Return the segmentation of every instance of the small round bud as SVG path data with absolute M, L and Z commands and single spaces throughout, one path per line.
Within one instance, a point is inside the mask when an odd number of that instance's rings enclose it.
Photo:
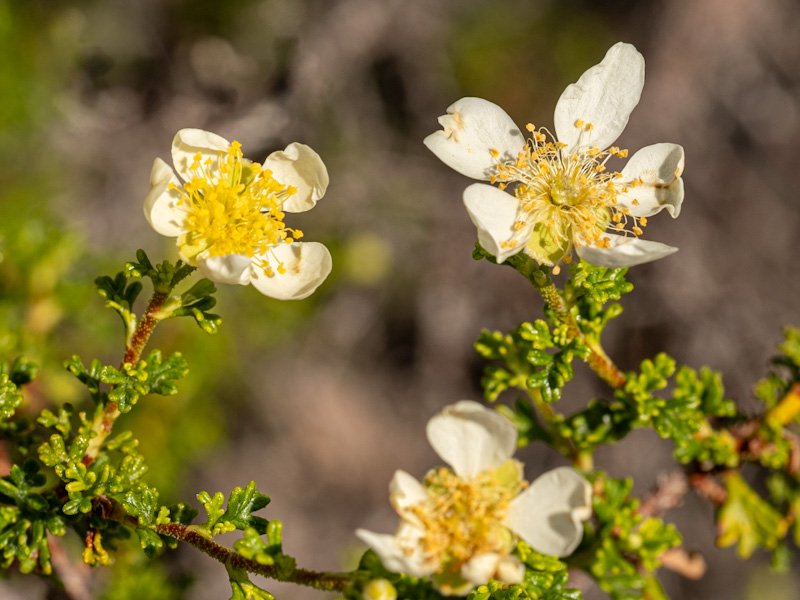
M 373 579 L 364 587 L 363 594 L 363 600 L 396 600 L 397 596 L 397 592 L 394 586 L 387 580 L 382 578 L 380 579 Z

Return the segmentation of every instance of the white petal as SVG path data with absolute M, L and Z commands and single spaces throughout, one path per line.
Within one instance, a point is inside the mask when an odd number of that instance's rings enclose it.
M 680 145 L 668 143 L 659 143 L 642 148 L 633 155 L 621 172 L 623 177 L 617 184 L 618 191 L 627 186 L 628 191 L 618 193 L 617 200 L 619 205 L 628 209 L 634 217 L 650 217 L 665 208 L 674 219 L 679 216 L 684 194 L 683 181 L 680 176 L 683 171 L 685 162 L 683 149 Z M 629 185 L 634 181 L 638 183 L 634 186 Z
M 471 219 L 478 231 L 478 239 L 481 245 L 501 263 L 507 258 L 521 251 L 531 236 L 531 227 L 526 227 L 516 232 L 513 227 L 517 220 L 519 201 L 512 195 L 486 184 L 473 184 L 464 189 L 463 200 Z
M 425 563 L 418 541 L 424 532 L 401 526 L 396 535 L 380 534 L 362 529 L 356 530 L 356 535 L 373 550 L 377 553 L 383 564 L 388 570 L 399 573 L 403 573 L 416 577 L 423 577 L 431 574 L 435 569 Z M 407 549 L 413 549 L 409 553 Z
M 199 129 L 182 129 L 177 132 L 172 145 L 172 158 L 175 169 L 184 181 L 190 181 L 193 173 L 188 169 L 194 161 L 195 156 L 199 153 L 201 154 L 201 166 L 209 157 L 213 163 L 209 166 L 202 165 L 214 178 L 219 173 L 219 158 L 229 149 L 230 143 L 219 135 Z
M 487 552 L 473 555 L 468 562 L 463 565 L 461 569 L 461 576 L 472 583 L 477 586 L 482 585 L 486 583 L 493 578 L 498 568 L 501 558 L 499 554 Z
M 464 400 L 447 407 L 427 423 L 427 436 L 430 444 L 443 460 L 453 468 L 457 475 L 464 477 L 471 477 L 483 472 L 500 466 L 511 458 L 516 448 L 517 431 L 508 419 L 496 411 L 489 409 L 474 401 Z
M 151 171 L 150 180 L 151 188 L 144 202 L 144 213 L 148 221 L 155 231 L 162 235 L 170 237 L 177 237 L 185 233 L 184 221 L 187 214 L 186 203 L 178 204 L 182 196 L 178 191 L 169 189 L 170 182 L 180 187 L 180 182 L 170 167 L 161 158 L 156 158 Z
M 247 255 L 235 254 L 207 257 L 201 254 L 197 258 L 197 263 L 200 270 L 207 278 L 216 283 L 246 285 L 250 282 L 251 260 Z
M 629 267 L 657 260 L 677 252 L 678 248 L 673 247 L 657 242 L 607 233 L 602 236 L 610 241 L 610 248 L 601 248 L 594 246 L 586 246 L 576 245 L 576 250 L 580 258 L 593 265 L 611 268 L 618 268 Z
M 592 488 L 588 481 L 571 467 L 560 467 L 544 474 L 535 480 L 529 488 L 512 500 L 506 520 L 506 525 L 534 549 L 545 554 L 563 557 L 571 554 L 581 541 L 583 534 L 581 522 L 591 517 L 591 504 Z
M 393 506 L 401 516 L 406 517 L 406 513 L 405 509 L 411 506 L 419 504 L 427 500 L 428 496 L 424 486 L 415 478 L 406 472 L 397 469 L 390 484 L 390 500 Z
M 460 99 L 447 108 L 447 114 L 437 118 L 444 130 L 437 131 L 425 138 L 424 143 L 435 155 L 447 165 L 465 176 L 481 180 L 488 180 L 498 160 L 514 160 L 525 145 L 524 137 L 514 122 L 504 110 L 495 104 L 484 99 L 467 97 Z M 495 159 L 490 152 L 494 148 L 500 155 Z
M 306 298 L 314 292 L 330 273 L 332 266 L 331 255 L 324 245 L 314 242 L 294 242 L 290 244 L 282 244 L 272 247 L 268 253 L 253 260 L 265 260 L 272 263 L 274 274 L 269 277 L 259 268 L 254 265 L 251 270 L 251 278 L 250 283 L 264 295 L 281 300 L 296 300 Z M 278 273 L 276 261 L 284 264 L 285 273 Z
M 620 42 L 611 47 L 601 62 L 587 70 L 574 84 L 570 84 L 561 95 L 555 110 L 555 128 L 558 140 L 574 150 L 581 146 L 596 146 L 602 150 L 611 145 L 623 131 L 633 110 L 639 101 L 644 82 L 644 59 L 634 46 Z M 587 132 L 575 126 L 577 120 L 592 124 L 593 129 Z
M 282 209 L 287 212 L 294 213 L 306 211 L 314 207 L 317 201 L 323 197 L 329 183 L 329 178 L 327 170 L 320 156 L 308 146 L 298 143 L 291 143 L 282 151 L 273 152 L 266 158 L 263 167 L 271 171 L 274 179 L 285 186 L 294 186 L 298 191 L 293 195 L 282 205 Z

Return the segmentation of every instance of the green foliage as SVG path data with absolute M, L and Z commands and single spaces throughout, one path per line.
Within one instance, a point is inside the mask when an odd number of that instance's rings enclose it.
M 201 492 L 197 496 L 208 516 L 207 522 L 196 527 L 210 537 L 236 530 L 244 530 L 252 528 L 260 534 L 267 533 L 268 520 L 250 514 L 267 506 L 270 501 L 269 496 L 259 493 L 253 480 L 244 489 L 237 487 L 230 493 L 225 511 L 222 507 L 226 497 L 219 491 L 212 496 L 207 492 Z
M 179 261 L 174 264 L 166 260 L 159 264 L 153 265 L 146 253 L 141 249 L 136 252 L 136 261 L 128 262 L 125 267 L 124 276 L 128 278 L 149 278 L 152 282 L 154 291 L 160 293 L 170 293 L 178 283 L 194 271 L 194 268 Z
M 792 386 L 800 381 L 800 329 L 787 326 L 784 330 L 784 340 L 778 347 L 781 353 L 771 359 L 771 369 L 767 376 L 758 383 L 755 389 L 756 396 L 766 404 L 768 408 L 773 408 L 788 392 Z
M 69 499 L 61 508 L 66 515 L 75 515 L 79 513 L 89 513 L 93 508 L 93 500 L 101 496 L 107 495 L 121 502 L 132 494 L 146 502 L 147 494 L 158 494 L 153 490 L 148 490 L 141 480 L 147 469 L 142 456 L 136 450 L 137 442 L 131 436 L 130 432 L 124 432 L 106 444 L 107 452 L 100 453 L 96 459 L 90 462 L 84 459 L 91 438 L 87 422 L 83 421 L 81 427 L 77 435 L 68 443 L 63 434 L 55 433 L 50 436 L 49 440 L 39 447 L 39 457 L 46 466 L 53 468 L 56 475 L 64 484 Z M 116 456 L 112 461 L 112 450 Z
M 596 305 L 602 305 L 611 300 L 619 300 L 623 294 L 633 291 L 633 284 L 626 281 L 625 277 L 628 268 L 614 269 L 592 265 L 582 260 L 571 264 L 568 269 L 572 277 L 565 286 L 565 293 L 567 300 L 573 303 L 581 297 Z
M 770 495 L 770 504 L 783 515 L 800 515 L 800 478 L 788 474 L 784 472 L 775 472 L 768 478 L 767 485 Z M 778 563 L 776 567 L 782 567 L 785 571 L 789 566 L 789 558 L 784 539 L 773 550 L 773 564 Z M 788 518 L 784 521 L 789 525 L 788 536 L 796 546 L 800 546 L 800 519 L 796 518 L 790 520 Z
M 84 365 L 81 359 L 77 355 L 73 355 L 72 358 L 64 363 L 64 367 L 84 385 L 89 392 L 92 399 L 96 404 L 101 406 L 106 404 L 108 399 L 108 394 L 101 390 L 101 375 L 103 367 L 102 363 L 97 359 L 93 359 L 87 369 Z
M 60 510 L 59 501 L 56 495 L 42 489 L 48 479 L 41 472 L 39 463 L 32 458 L 27 460 L 21 465 L 13 464 L 9 475 L 0 479 L 0 549 L 2 549 L 2 568 L 8 568 L 14 561 L 18 561 L 20 572 L 29 573 L 35 570 L 45 574 L 52 573 L 51 559 L 47 538 L 48 532 L 56 536 L 63 536 L 66 531 L 65 522 Z
M 593 499 L 594 523 L 587 524 L 586 536 L 578 555 L 578 562 L 586 568 L 613 600 L 629 600 L 651 597 L 645 595 L 645 591 L 652 589 L 655 581 L 649 575 L 659 567 L 658 558 L 663 552 L 680 544 L 682 539 L 673 525 L 664 523 L 658 518 L 644 518 L 638 511 L 640 501 L 630 496 L 633 484 L 632 479 L 612 479 L 598 472 L 595 476 L 595 493 Z
M 627 403 L 619 401 L 607 402 L 597 399 L 593 399 L 588 404 L 586 408 L 573 414 L 555 425 L 559 435 L 571 441 L 580 452 L 592 452 L 598 445 L 613 443 L 622 439 L 630 432 L 636 422 L 636 412 Z
M 134 279 L 149 278 L 156 294 L 168 295 L 184 279 L 196 269 L 177 260 L 174 264 L 169 261 L 154 265 L 143 250 L 137 250 L 137 260 L 127 263 L 124 271 L 113 277 L 107 276 L 98 277 L 95 281 L 99 294 L 106 300 L 106 307 L 113 309 L 121 316 L 125 329 L 126 339 L 130 341 L 137 326 L 137 317 L 134 311 L 134 305 L 143 288 L 142 283 Z M 221 323 L 221 317 L 208 311 L 216 305 L 216 300 L 213 295 L 216 291 L 215 285 L 207 279 L 201 279 L 180 295 L 169 297 L 153 317 L 158 320 L 184 316 L 190 316 L 206 333 L 213 334 L 217 332 Z
M 273 595 L 250 582 L 246 571 L 232 567 L 231 565 L 226 565 L 229 576 L 229 580 L 232 590 L 232 595 L 229 600 L 276 600 Z
M 675 371 L 675 361 L 662 352 L 652 360 L 647 359 L 642 362 L 640 373 L 629 373 L 623 390 L 617 393 L 618 399 L 631 403 L 642 421 L 641 425 L 652 426 L 661 437 L 669 437 L 673 431 L 673 427 L 682 427 L 675 421 L 681 410 L 698 408 L 696 402 L 684 402 L 679 406 L 667 408 L 667 401 L 652 394 L 666 387 L 669 379 Z M 696 428 L 696 424 L 690 422 L 684 426 L 690 430 Z
M 553 437 L 549 431 L 541 425 L 535 410 L 529 401 L 523 398 L 517 398 L 513 408 L 503 405 L 498 405 L 497 410 L 506 416 L 515 426 L 518 432 L 518 446 L 525 446 L 533 441 L 538 440 L 551 444 L 554 442 Z
M 758 547 L 773 550 L 777 548 L 780 541 L 787 533 L 788 521 L 784 520 L 779 512 L 753 490 L 737 472 L 731 472 L 724 477 L 727 497 L 718 514 L 718 546 L 725 547 L 737 544 L 737 552 L 742 559 L 749 558 Z
M 739 460 L 735 441 L 727 430 L 717 431 L 712 428 L 708 418 L 723 418 L 735 415 L 736 409 L 735 404 L 724 396 L 724 388 L 719 374 L 707 368 L 701 369 L 700 373 L 686 366 L 679 367 L 676 374 L 674 360 L 662 352 L 652 360 L 643 360 L 640 373 L 628 373 L 625 386 L 615 394 L 617 402 L 628 406 L 633 412 L 630 416 L 632 424 L 638 427 L 652 427 L 660 437 L 671 440 L 675 446 L 675 456 L 678 461 L 685 464 L 695 461 L 712 465 L 734 466 Z M 655 394 L 667 388 L 674 374 L 671 396 L 663 397 Z
M 126 339 L 130 339 L 136 327 L 136 315 L 133 310 L 134 304 L 143 288 L 141 282 L 137 281 L 129 282 L 123 273 L 119 273 L 113 278 L 106 276 L 100 276 L 94 281 L 98 292 L 106 301 L 106 307 L 114 310 L 121 317 L 125 331 Z
M 158 316 L 159 320 L 175 317 L 186 316 L 192 317 L 198 325 L 208 334 L 216 333 L 221 323 L 221 316 L 207 312 L 217 304 L 213 295 L 216 291 L 215 285 L 207 279 L 202 279 L 178 296 L 173 296 L 165 303 Z M 127 263 L 123 276 L 130 278 L 148 278 L 152 281 L 154 292 L 162 294 L 169 294 L 185 278 L 196 269 L 179 261 L 173 264 L 167 260 L 154 266 L 143 250 L 137 250 L 137 261 Z
M 117 402 L 119 411 L 124 413 L 130 410 L 140 397 L 150 393 L 155 393 L 161 395 L 173 395 L 177 393 L 176 381 L 184 377 L 188 372 L 188 365 L 180 353 L 176 353 L 163 360 L 160 350 L 152 350 L 145 359 L 140 361 L 134 366 L 125 365 L 121 371 L 111 366 L 104 366 L 100 374 L 100 381 L 111 386 L 108 396 L 111 401 Z
M 611 319 L 618 317 L 622 312 L 621 304 L 615 303 L 605 306 L 609 301 L 620 299 L 622 295 L 633 290 L 633 285 L 625 280 L 625 275 L 628 269 L 612 269 L 591 265 L 583 261 L 570 264 L 569 271 L 572 277 L 565 283 L 564 297 L 584 335 L 591 341 L 598 342 L 603 329 Z
M 21 392 L 9 373 L 0 370 L 0 433 L 8 427 L 8 423 L 14 415 L 16 410 L 24 400 Z
M 178 306 L 171 311 L 172 316 L 178 317 L 183 316 L 190 316 L 207 334 L 216 334 L 221 323 L 221 317 L 207 311 L 216 305 L 216 300 L 212 295 L 217 291 L 215 286 L 209 279 L 202 279 L 194 284 L 190 289 L 180 295 L 178 299 Z
M 550 282 L 549 268 L 543 265 L 539 265 L 535 260 L 523 252 L 507 257 L 502 264 L 516 270 L 524 276 L 535 288 L 540 289 Z M 476 241 L 472 256 L 474 260 L 486 260 L 491 263 L 497 264 L 496 258 L 482 247 L 480 243 Z
M 244 538 L 234 543 L 234 549 L 243 557 L 253 560 L 263 565 L 275 565 L 281 577 L 287 578 L 296 570 L 296 561 L 293 557 L 283 554 L 282 547 L 282 522 L 275 520 L 270 520 L 267 526 L 266 533 L 266 543 L 258 532 L 253 526 L 244 528 Z
M 37 376 L 39 370 L 38 363 L 28 360 L 25 356 L 21 355 L 16 357 L 8 369 L 8 377 L 11 382 L 20 387 L 32 382 Z M 4 366 L 1 371 L 6 371 Z
M 553 402 L 560 399 L 563 387 L 573 376 L 572 361 L 574 357 L 585 359 L 588 355 L 589 349 L 577 338 L 570 339 L 563 324 L 551 331 L 546 321 L 538 320 L 534 323 L 524 323 L 508 334 L 484 330 L 475 345 L 476 350 L 486 359 L 504 361 L 504 367 L 491 366 L 487 368 L 481 381 L 486 399 L 494 402 L 501 393 L 511 387 L 531 392 L 537 391 L 546 402 Z
M 175 353 L 163 361 L 161 351 L 156 349 L 135 365 L 124 365 L 121 370 L 109 365 L 104 365 L 94 359 L 87 370 L 79 357 L 75 356 L 64 365 L 73 375 L 87 387 L 93 400 L 100 405 L 104 405 L 109 401 L 116 402 L 121 413 L 128 412 L 142 396 L 152 393 L 163 395 L 173 395 L 177 393 L 176 381 L 188 374 L 188 365 L 180 353 Z M 102 384 L 109 385 L 108 392 L 102 391 Z
M 481 600 L 491 598 L 499 600 L 503 598 L 530 598 L 534 600 L 580 600 L 582 596 L 579 591 L 568 587 L 569 578 L 566 564 L 557 558 L 539 553 L 523 542 L 518 542 L 515 552 L 526 566 L 526 573 L 524 582 L 518 586 L 510 586 L 508 591 L 513 593 L 515 588 L 523 593 L 516 595 L 491 595 L 479 598 Z M 474 600 L 478 600 L 477 596 Z

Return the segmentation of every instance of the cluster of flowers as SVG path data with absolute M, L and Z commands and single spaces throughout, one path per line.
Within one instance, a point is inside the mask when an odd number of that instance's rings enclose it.
M 451 105 L 439 120 L 443 128 L 424 139 L 426 146 L 448 166 L 471 178 L 489 182 L 469 185 L 462 196 L 482 246 L 500 262 L 521 251 L 557 272 L 576 255 L 589 263 L 614 268 L 627 267 L 668 256 L 677 248 L 641 239 L 648 218 L 664 209 L 673 217 L 678 217 L 683 199 L 683 148 L 671 143 L 654 144 L 637 151 L 618 173 L 608 169 L 610 159 L 627 157 L 627 151 L 611 145 L 622 132 L 642 93 L 645 61 L 632 45 L 619 43 L 562 93 L 555 110 L 555 136 L 528 123 L 528 140 L 501 107 L 480 98 L 464 98 Z M 393 536 L 358 530 L 357 535 L 379 555 L 386 568 L 418 577 L 430 577 L 444 594 L 461 595 L 493 578 L 509 584 L 522 582 L 526 568 L 513 552 L 519 539 L 546 555 L 567 556 L 579 545 L 583 533 L 582 522 L 591 516 L 591 486 L 580 473 L 569 467 L 556 468 L 528 484 L 523 478 L 522 463 L 511 458 L 517 445 L 517 431 L 505 417 L 470 400 L 447 407 L 426 426 L 429 442 L 449 468 L 432 469 L 421 483 L 404 471 L 397 471 L 390 485 L 390 499 L 401 520 Z M 144 212 L 156 232 L 176 238 L 180 258 L 217 283 L 252 285 L 265 295 L 283 300 L 307 298 L 325 279 L 331 270 L 331 256 L 323 244 L 298 241 L 303 233 L 284 224 L 285 214 L 310 210 L 325 193 L 329 179 L 321 158 L 310 148 L 297 142 L 257 163 L 244 159 L 239 144 L 200 129 L 179 130 L 172 147 L 173 170 L 160 159 L 155 160 Z

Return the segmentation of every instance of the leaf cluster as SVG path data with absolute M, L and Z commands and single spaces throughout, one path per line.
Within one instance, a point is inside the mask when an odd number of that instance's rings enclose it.
M 613 600 L 630 600 L 657 597 L 652 592 L 660 587 L 651 574 L 660 566 L 658 558 L 663 552 L 680 544 L 682 539 L 674 526 L 654 517 L 644 518 L 639 511 L 639 500 L 631 496 L 633 479 L 613 479 L 598 471 L 594 476 L 595 493 L 593 497 L 594 518 L 587 524 L 585 537 L 576 557 L 576 563 L 586 568 Z
M 99 276 L 95 281 L 98 292 L 106 301 L 106 306 L 119 314 L 125 327 L 126 339 L 130 341 L 138 324 L 138 319 L 134 309 L 134 305 L 144 286 L 138 279 L 146 278 L 150 279 L 155 293 L 167 296 L 184 279 L 196 269 L 177 260 L 174 264 L 167 260 L 154 265 L 143 250 L 137 250 L 137 259 L 126 264 L 125 270 L 113 276 Z M 181 294 L 169 297 L 154 317 L 160 320 L 185 316 L 191 317 L 206 333 L 213 334 L 217 332 L 221 323 L 221 316 L 209 312 L 217 303 L 213 295 L 216 291 L 215 285 L 207 279 L 201 279 Z
M 220 491 L 212 495 L 205 491 L 196 495 L 208 517 L 205 523 L 195 526 L 198 530 L 211 537 L 236 530 L 246 531 L 249 527 L 259 534 L 267 533 L 268 520 L 250 514 L 267 506 L 270 501 L 270 497 L 257 491 L 255 482 L 251 481 L 245 488 L 236 487 L 229 496 L 225 508 L 221 508 L 225 502 L 225 497 Z M 279 535 L 275 531 L 273 535 Z
M 476 350 L 486 359 L 502 361 L 505 366 L 490 366 L 486 368 L 481 383 L 487 400 L 495 401 L 502 392 L 510 388 L 515 388 L 531 393 L 538 393 L 545 402 L 554 402 L 560 399 L 563 386 L 574 377 L 572 358 L 586 359 L 590 350 L 577 338 L 570 339 L 565 326 L 560 324 L 552 329 L 545 320 L 538 320 L 533 323 L 524 323 L 508 334 L 484 330 L 475 345 Z
M 619 300 L 621 296 L 633 290 L 633 285 L 625 279 L 628 268 L 612 269 L 592 265 L 583 261 L 570 264 L 569 271 L 571 278 L 565 283 L 564 296 L 582 332 L 588 339 L 598 341 L 603 330 L 610 320 L 621 315 L 623 309 L 620 304 L 612 301 Z
M 188 373 L 188 365 L 180 353 L 175 353 L 163 360 L 160 349 L 151 351 L 147 357 L 133 365 L 124 364 L 121 369 L 108 365 L 104 365 L 98 360 L 93 360 L 87 368 L 78 356 L 73 356 L 64 366 L 80 381 L 86 386 L 93 400 L 100 406 L 104 406 L 109 402 L 115 402 L 122 413 L 128 412 L 142 396 L 152 393 L 163 395 L 173 395 L 177 393 L 176 382 Z M 104 392 L 103 383 L 109 388 Z

